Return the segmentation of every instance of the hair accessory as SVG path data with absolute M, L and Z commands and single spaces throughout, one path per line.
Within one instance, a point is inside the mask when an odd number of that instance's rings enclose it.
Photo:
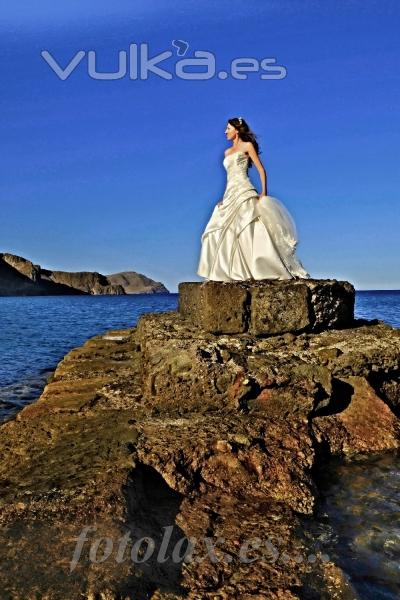
M 242 124 L 242 117 L 239 117 L 238 119 L 240 123 L 241 126 Z

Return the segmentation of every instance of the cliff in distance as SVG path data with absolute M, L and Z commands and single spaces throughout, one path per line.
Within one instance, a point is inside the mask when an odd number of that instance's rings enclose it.
M 169 293 L 168 289 L 160 282 L 155 281 L 142 274 L 132 271 L 128 271 L 107 275 L 96 272 L 72 272 L 48 270 L 22 257 L 8 253 L 0 253 L 0 296 L 10 296 L 90 294 L 90 295 L 109 294 L 114 295 L 148 293 Z

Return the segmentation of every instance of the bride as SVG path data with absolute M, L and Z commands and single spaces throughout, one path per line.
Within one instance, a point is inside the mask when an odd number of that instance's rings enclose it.
M 266 171 L 258 156 L 259 146 L 255 135 L 242 117 L 229 119 L 225 132 L 227 139 L 232 141 L 232 147 L 225 151 L 224 166 L 227 172 L 227 182 L 223 198 L 215 207 L 201 237 L 201 250 L 197 274 L 211 281 L 255 280 L 266 279 L 286 280 L 296 278 L 309 278 L 310 276 L 296 256 L 295 251 L 298 241 L 295 223 L 287 209 L 277 198 L 267 195 L 267 182 Z M 259 195 L 248 176 L 248 168 L 254 163 L 259 173 L 262 185 L 262 191 Z

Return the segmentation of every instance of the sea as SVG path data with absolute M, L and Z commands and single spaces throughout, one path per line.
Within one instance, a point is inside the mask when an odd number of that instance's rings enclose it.
M 332 460 L 319 475 L 319 486 L 324 492 L 315 518 L 310 526 L 309 534 L 320 549 L 344 569 L 361 600 L 400 600 L 400 453 L 396 451 L 357 459 L 350 461 Z M 13 418 L 19 410 L 39 397 L 48 378 L 64 355 L 73 348 L 81 346 L 88 338 L 110 330 L 134 327 L 142 313 L 176 310 L 178 306 L 178 294 L 139 294 L 135 295 L 0 297 L 0 423 Z M 396 328 L 400 328 L 400 290 L 373 290 L 369 291 L 356 291 L 355 314 L 357 318 L 382 320 Z
M 47 379 L 65 354 L 75 347 L 79 347 L 89 338 L 110 330 L 130 328 L 135 326 L 141 314 L 149 312 L 161 312 L 178 309 L 178 294 L 159 294 L 50 296 L 0 297 L 0 422 L 7 420 L 22 408 L 40 396 Z

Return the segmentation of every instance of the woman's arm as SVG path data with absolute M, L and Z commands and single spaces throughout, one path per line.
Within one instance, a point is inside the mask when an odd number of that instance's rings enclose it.
M 258 171 L 261 180 L 262 190 L 260 196 L 267 196 L 267 174 L 265 169 L 256 151 L 254 146 L 251 142 L 247 142 L 247 152 L 252 160 Z

